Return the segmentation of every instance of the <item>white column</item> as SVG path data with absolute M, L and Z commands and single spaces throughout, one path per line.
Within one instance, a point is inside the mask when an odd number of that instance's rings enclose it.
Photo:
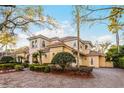
M 32 60 L 32 54 L 30 54 L 29 57 L 29 63 L 32 64 L 33 63 Z

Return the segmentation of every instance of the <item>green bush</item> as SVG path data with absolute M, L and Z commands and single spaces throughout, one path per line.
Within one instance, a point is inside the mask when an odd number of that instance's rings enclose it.
M 24 63 L 29 63 L 29 61 L 27 60 L 25 60 Z
M 45 66 L 34 66 L 34 71 L 40 72 L 44 72 Z
M 15 61 L 14 60 L 14 58 L 10 56 L 4 56 L 1 58 L 1 62 L 7 63 Z
M 32 71 L 34 71 L 34 66 L 33 65 L 29 65 L 29 69 Z
M 76 62 L 76 61 L 75 57 L 71 54 L 67 52 L 60 52 L 56 54 L 53 58 L 51 63 L 60 65 L 62 68 L 64 70 L 66 66 L 74 62 L 75 64 Z
M 48 66 L 46 66 L 44 70 L 45 73 L 49 73 L 50 71 L 50 67 Z
M 80 73 L 81 72 L 91 73 L 93 71 L 93 67 L 80 66 L 79 69 Z
M 16 64 L 11 63 L 8 63 L 4 64 L 0 64 L 0 70 L 5 70 L 14 69 L 14 67 Z
M 22 64 L 24 67 L 25 68 L 29 67 L 29 64 L 27 63 L 22 63 Z
M 32 64 L 30 65 L 29 66 L 29 67 L 31 71 L 42 72 L 49 73 L 50 71 L 50 67 L 46 65 L 40 65 L 36 64 Z
M 15 65 L 15 67 L 14 67 L 16 71 L 22 71 L 24 68 L 24 66 L 20 65 Z
M 43 72 L 45 68 L 45 66 L 37 64 L 33 64 L 29 65 L 30 70 L 32 71 Z
M 34 71 L 34 66 L 37 66 L 39 64 L 30 64 L 29 67 L 30 70 L 33 71 Z
M 124 68 L 124 57 L 120 57 L 122 58 L 119 58 L 119 60 L 118 64 L 120 68 Z

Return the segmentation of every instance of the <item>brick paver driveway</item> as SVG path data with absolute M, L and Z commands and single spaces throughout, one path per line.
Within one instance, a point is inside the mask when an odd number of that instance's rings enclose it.
M 19 87 L 19 88 L 23 87 L 28 87 L 32 88 L 32 87 L 36 88 L 43 87 L 53 87 L 51 88 L 60 87 L 66 87 L 64 88 L 72 87 L 70 88 L 79 87 L 124 87 L 124 69 L 113 69 L 102 68 L 98 69 L 94 69 L 93 73 L 94 77 L 95 78 L 90 78 L 86 79 L 70 77 L 59 75 L 57 75 L 49 73 L 45 74 L 46 73 L 40 73 L 28 71 L 16 72 L 5 74 L 0 74 L 0 87 Z

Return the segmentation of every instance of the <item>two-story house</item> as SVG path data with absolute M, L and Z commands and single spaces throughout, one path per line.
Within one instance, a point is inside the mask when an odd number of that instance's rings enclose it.
M 73 36 L 69 36 L 61 38 L 56 37 L 50 38 L 46 37 L 42 35 L 36 35 L 38 36 L 34 36 L 27 39 L 30 41 L 29 54 L 30 55 L 29 58 L 30 63 L 33 63 L 33 56 L 32 58 L 33 53 L 38 51 L 39 50 L 43 50 L 45 53 L 46 54 L 42 56 L 42 63 L 51 63 L 52 58 L 59 52 L 68 52 L 72 54 L 77 58 L 77 37 Z M 79 44 L 80 48 L 80 51 L 79 64 L 83 66 L 87 66 L 100 67 L 112 67 L 112 63 L 107 63 L 105 62 L 105 58 L 104 54 L 98 53 L 100 52 L 92 51 L 93 46 L 91 41 L 85 41 L 81 39 L 80 40 Z

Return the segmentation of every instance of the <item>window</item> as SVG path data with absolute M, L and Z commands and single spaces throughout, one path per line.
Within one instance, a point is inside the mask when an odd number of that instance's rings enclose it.
M 51 54 L 54 56 L 55 54 L 56 53 Z
M 45 47 L 45 41 L 42 42 L 42 47 Z
M 74 42 L 73 47 L 76 47 L 76 42 Z
M 34 48 L 34 41 L 32 41 L 32 48 Z
M 81 50 L 82 49 L 82 45 L 80 45 Z
M 93 65 L 93 58 L 91 58 L 91 65 Z
M 47 58 L 47 54 L 43 55 Z
M 37 40 L 35 40 L 35 49 L 37 46 Z
M 85 45 L 85 49 L 89 48 L 88 47 L 88 45 Z

